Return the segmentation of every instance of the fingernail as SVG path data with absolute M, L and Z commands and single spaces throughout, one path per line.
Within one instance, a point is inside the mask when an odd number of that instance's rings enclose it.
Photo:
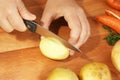
M 70 50 L 70 56 L 73 56 L 75 52 L 76 51 Z
M 31 16 L 35 21 L 36 17 L 34 14 L 31 14 Z
M 39 24 L 46 29 L 48 29 L 48 27 L 44 24 L 43 20 L 42 22 L 41 20 Z
M 31 20 L 35 20 L 36 19 L 36 15 L 35 15 L 31 13 L 27 14 L 26 12 L 26 17 Z
M 73 45 L 77 43 L 74 41 L 75 40 L 70 39 L 69 38 L 68 42 Z

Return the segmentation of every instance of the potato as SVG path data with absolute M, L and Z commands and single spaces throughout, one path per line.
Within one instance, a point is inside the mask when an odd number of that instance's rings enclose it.
M 69 49 L 63 45 L 60 41 L 52 37 L 45 37 L 41 39 L 40 43 L 39 47 L 40 45 L 40 49 L 43 55 L 51 59 L 58 60 L 66 59 L 69 55 Z
M 120 73 L 120 40 L 118 41 L 117 42 L 114 46 L 112 50 L 111 58 L 113 63 L 113 64 Z
M 50 74 L 47 79 L 48 80 L 79 80 L 77 76 L 74 72 L 69 69 L 65 68 L 62 68 L 58 67 L 60 68 L 55 68 Z
M 85 65 L 81 68 L 80 72 L 79 76 L 80 74 L 80 79 L 83 80 L 112 80 L 110 71 L 108 67 L 106 67 L 108 66 L 102 63 L 96 62 L 91 62 Z

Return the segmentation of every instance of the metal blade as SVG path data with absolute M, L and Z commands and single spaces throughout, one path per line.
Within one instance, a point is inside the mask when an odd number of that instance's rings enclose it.
M 81 53 L 81 51 L 72 45 L 73 44 L 67 43 L 69 42 L 65 40 L 54 33 L 46 29 L 41 26 L 36 22 L 35 21 L 31 21 L 23 19 L 24 22 L 26 26 L 30 31 L 34 33 L 38 33 L 40 35 L 47 37 L 53 37 L 61 41 L 64 45 L 70 49 L 78 52 Z
M 37 27 L 35 32 L 46 37 L 53 37 L 59 40 L 67 47 L 71 49 L 80 53 L 82 52 L 80 51 L 82 50 L 78 49 L 71 44 L 67 41 L 63 39 L 54 33 L 42 27 L 38 24 L 37 23 Z

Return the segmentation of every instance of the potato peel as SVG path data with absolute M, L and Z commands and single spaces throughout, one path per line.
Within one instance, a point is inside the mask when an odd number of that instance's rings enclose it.
M 47 79 L 48 80 L 79 80 L 76 74 L 71 70 L 67 68 L 58 67 L 58 68 L 53 69 L 53 70 L 49 75 Z
M 109 69 L 108 66 L 102 63 L 96 62 L 93 62 L 89 63 L 85 65 L 81 68 L 80 75 L 81 80 L 112 80 L 111 74 Z

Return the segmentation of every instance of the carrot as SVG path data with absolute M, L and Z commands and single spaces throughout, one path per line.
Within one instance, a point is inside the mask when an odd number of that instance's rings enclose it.
M 107 15 L 112 16 L 120 20 L 120 12 L 116 10 L 110 9 L 106 9 L 105 12 Z
M 118 10 L 120 10 L 120 1 L 118 0 L 106 0 L 107 4 L 112 7 Z
M 99 15 L 95 17 L 97 21 L 98 21 L 107 26 L 114 30 L 118 33 L 120 34 L 120 20 L 115 18 L 115 17 L 110 16 L 106 15 Z
M 113 9 L 105 9 L 106 15 L 108 11 L 108 13 L 111 12 L 112 12 L 118 15 L 119 17 L 120 15 L 120 11 Z

